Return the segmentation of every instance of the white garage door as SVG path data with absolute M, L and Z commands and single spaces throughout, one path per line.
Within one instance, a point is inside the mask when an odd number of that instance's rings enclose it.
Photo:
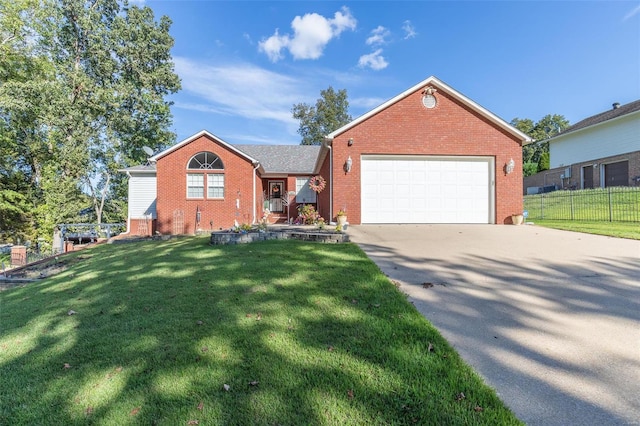
M 420 157 L 362 156 L 361 193 L 362 223 L 493 223 L 494 201 L 492 188 L 493 172 L 493 159 L 489 157 Z

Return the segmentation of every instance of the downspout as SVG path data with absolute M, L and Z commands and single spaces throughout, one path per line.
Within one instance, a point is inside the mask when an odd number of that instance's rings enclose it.
M 127 221 L 126 232 L 123 234 L 127 235 L 130 234 L 130 222 L 129 203 L 130 203 L 129 196 L 129 191 L 131 175 L 129 171 L 126 171 L 126 175 L 127 175 L 129 179 L 127 182 L 128 186 L 127 195 Z
M 253 218 L 252 223 L 255 224 L 256 222 L 256 179 L 257 175 L 256 174 L 256 170 L 260 167 L 260 163 L 256 161 L 254 169 L 253 170 L 253 177 L 252 181 L 253 185 L 253 204 L 252 202 Z
M 330 153 L 330 185 L 329 192 L 330 196 L 329 213 L 329 223 L 333 217 L 332 210 L 333 212 L 333 183 L 334 185 L 333 178 L 333 154 L 332 147 L 331 145 L 327 145 L 328 148 Z

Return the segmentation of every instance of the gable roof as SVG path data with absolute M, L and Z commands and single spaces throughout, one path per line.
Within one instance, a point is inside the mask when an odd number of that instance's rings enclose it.
M 592 116 L 582 120 L 554 136 L 550 139 L 558 138 L 557 137 L 606 122 L 612 120 L 616 119 L 635 112 L 640 111 L 640 100 L 636 100 L 636 101 L 620 106 L 615 107 L 606 111 Z
M 428 85 L 431 85 L 445 92 L 484 117 L 513 136 L 525 143 L 530 142 L 531 138 L 491 112 L 452 88 L 434 76 L 431 76 L 403 92 L 370 111 L 357 118 L 344 126 L 336 130 L 325 137 L 328 141 L 332 141 L 335 137 L 354 127 L 417 91 Z
M 233 145 L 228 143 L 206 130 L 202 130 L 161 152 L 150 157 L 149 160 L 152 164 L 148 166 L 136 166 L 121 170 L 134 172 L 155 171 L 155 163 L 161 158 L 199 138 L 205 136 L 211 139 L 249 161 L 255 165 L 259 165 L 260 174 L 314 174 L 318 156 L 321 146 L 287 145 Z
M 206 136 L 221 145 L 238 154 L 252 163 L 256 165 L 259 161 L 245 153 L 241 151 L 232 145 L 224 141 L 220 138 L 209 132 L 205 130 L 202 130 L 194 135 L 189 137 L 178 143 L 161 152 L 150 157 L 149 160 L 151 162 L 157 162 L 161 158 L 165 156 L 198 138 L 202 136 Z
M 309 145 L 234 145 L 237 149 L 258 160 L 266 174 L 313 174 L 315 170 L 316 161 L 321 147 Z

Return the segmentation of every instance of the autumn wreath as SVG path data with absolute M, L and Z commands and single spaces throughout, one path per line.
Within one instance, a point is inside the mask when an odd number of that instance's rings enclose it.
M 317 193 L 321 192 L 325 187 L 326 183 L 325 179 L 322 176 L 318 175 L 311 178 L 309 184 L 310 189 Z

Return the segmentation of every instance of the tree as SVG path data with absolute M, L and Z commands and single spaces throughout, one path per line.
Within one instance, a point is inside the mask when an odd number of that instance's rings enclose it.
M 549 152 L 548 139 L 561 132 L 569 126 L 569 122 L 564 116 L 556 114 L 548 114 L 535 123 L 530 119 L 523 119 L 515 118 L 510 122 L 514 127 L 531 137 L 533 141 L 529 144 L 523 147 L 523 170 L 524 176 L 529 176 L 541 171 L 549 169 Z
M 329 88 L 320 92 L 320 97 L 314 106 L 303 103 L 293 105 L 292 110 L 293 117 L 300 122 L 298 132 L 302 137 L 301 145 L 321 145 L 325 136 L 353 120 L 348 113 L 349 106 L 346 89 L 342 89 L 336 92 L 331 86 Z
M 171 22 L 166 16 L 156 21 L 151 8 L 132 6 L 117 0 L 0 0 L 0 129 L 15 160 L 7 171 L 8 175 L 23 174 L 35 189 L 36 219 L 45 236 L 50 236 L 52 223 L 69 220 L 88 203 L 94 208 L 96 220 L 100 222 L 105 211 L 110 212 L 111 219 L 122 220 L 125 216 L 125 178 L 117 173 L 117 169 L 141 162 L 145 157 L 142 146 L 160 149 L 171 143 L 176 136 L 169 130 L 171 122 L 170 104 L 165 97 L 181 88 L 169 53 L 174 41 L 169 34 Z

